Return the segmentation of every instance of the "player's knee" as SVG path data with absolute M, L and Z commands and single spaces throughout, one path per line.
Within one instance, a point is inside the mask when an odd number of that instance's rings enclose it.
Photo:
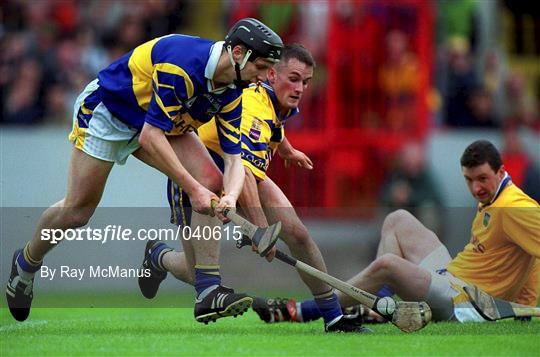
M 398 263 L 399 257 L 394 254 L 388 253 L 379 257 L 371 263 L 369 268 L 377 273 L 384 274 L 391 277 L 396 269 L 398 268 Z
M 394 228 L 402 224 L 405 224 L 412 219 L 414 219 L 414 217 L 411 213 L 406 210 L 402 209 L 397 209 L 399 210 L 394 211 L 387 215 L 384 221 L 383 226 L 390 227 L 394 227 Z
M 85 226 L 89 221 L 93 214 L 94 209 L 88 208 L 82 209 L 71 209 L 65 212 L 63 221 L 70 226 L 69 227 L 75 228 Z
M 289 224 L 285 224 L 282 228 L 282 232 L 284 232 L 284 235 L 289 237 L 287 244 L 292 245 L 299 247 L 305 247 L 309 245 L 312 241 L 307 229 L 301 222 L 294 222 Z

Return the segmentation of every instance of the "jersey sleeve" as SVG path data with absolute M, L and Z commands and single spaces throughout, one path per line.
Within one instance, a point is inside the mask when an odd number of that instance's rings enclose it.
M 182 107 L 183 102 L 192 96 L 194 91 L 192 82 L 189 76 L 181 67 L 168 63 L 155 64 L 152 81 L 153 92 L 145 120 L 148 123 L 165 131 L 170 131 L 173 127 L 173 119 L 179 112 Z
M 529 254 L 539 259 L 540 257 L 540 207 L 505 207 L 503 216 L 503 229 L 505 233 L 514 243 L 518 245 Z
M 272 132 L 272 135 L 270 139 L 269 146 L 269 147 L 271 151 L 273 155 L 280 143 L 284 140 L 285 134 L 284 125 L 280 125 L 280 126 L 275 128 Z
M 240 141 L 241 137 L 241 130 L 242 100 L 242 96 L 236 97 L 222 108 L 219 114 L 215 116 L 217 130 L 220 146 L 224 153 L 233 155 L 236 154 L 240 154 L 241 150 L 241 145 Z

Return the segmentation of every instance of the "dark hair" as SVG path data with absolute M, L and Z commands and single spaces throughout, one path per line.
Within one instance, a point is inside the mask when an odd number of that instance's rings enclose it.
M 500 154 L 493 144 L 486 140 L 477 140 L 469 145 L 465 150 L 461 158 L 460 162 L 462 167 L 472 168 L 478 166 L 482 165 L 487 162 L 492 169 L 497 172 L 503 164 Z
M 281 64 L 285 64 L 291 59 L 296 59 L 301 62 L 309 66 L 314 67 L 316 66 L 315 60 L 309 51 L 301 44 L 294 43 L 285 45 L 282 54 L 280 62 Z

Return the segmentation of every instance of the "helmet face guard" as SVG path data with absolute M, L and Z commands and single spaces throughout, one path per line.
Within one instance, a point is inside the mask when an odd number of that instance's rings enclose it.
M 283 47 L 283 43 L 280 37 L 268 27 L 258 20 L 251 18 L 246 18 L 237 22 L 229 32 L 225 39 L 225 45 L 232 65 L 234 66 L 237 78 L 234 85 L 245 87 L 249 82 L 241 80 L 240 72 L 245 66 L 248 61 L 254 62 L 259 57 L 271 62 L 276 63 L 280 60 Z M 241 45 L 245 46 L 247 50 L 243 60 L 240 64 L 234 61 L 232 54 L 232 49 L 237 45 Z
M 234 67 L 236 75 L 236 79 L 234 81 L 234 85 L 238 88 L 243 89 L 248 87 L 250 83 L 250 81 L 241 79 L 241 71 L 245 66 L 252 53 L 251 50 L 247 50 L 243 60 L 240 64 L 234 61 L 232 53 L 232 48 L 230 44 L 226 47 L 232 66 Z

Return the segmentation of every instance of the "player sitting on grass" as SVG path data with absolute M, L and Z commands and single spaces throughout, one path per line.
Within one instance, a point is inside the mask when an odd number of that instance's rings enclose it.
M 276 149 L 285 162 L 312 170 L 312 161 L 303 153 L 294 149 L 286 139 L 284 133 L 284 123 L 298 113 L 298 104 L 313 75 L 315 63 L 310 53 L 301 45 L 294 44 L 285 46 L 281 62 L 269 70 L 268 81 L 257 86 L 253 85 L 243 92 L 242 133 L 242 159 L 245 170 L 245 183 L 239 201 L 249 219 L 259 226 L 266 227 L 270 223 L 281 221 L 282 227 L 280 236 L 288 246 L 294 256 L 319 269 L 326 272 L 324 260 L 317 246 L 311 238 L 288 199 L 277 185 L 265 174 L 272 155 Z M 154 297 L 162 280 L 166 277 L 168 271 L 180 280 L 192 284 L 193 278 L 192 259 L 188 253 L 174 251 L 163 242 L 148 242 L 143 267 L 152 269 L 153 275 L 149 278 L 139 278 L 139 284 L 143 295 L 150 299 Z M 366 331 L 360 324 L 343 316 L 336 294 L 329 286 L 312 277 L 301 273 L 301 277 L 315 297 L 314 302 L 324 319 L 326 331 L 355 332 L 362 332 Z M 189 224 L 189 218 L 183 208 L 189 204 L 183 190 L 169 180 L 168 194 L 174 223 L 185 225 Z M 218 129 L 215 122 L 211 122 L 199 128 L 199 135 L 219 167 L 223 170 L 223 153 L 218 144 Z M 268 259 L 272 259 L 275 252 L 275 246 Z M 213 271 L 218 272 L 217 265 Z
M 482 321 L 468 300 L 462 288 L 467 284 L 473 284 L 493 296 L 506 300 L 536 307 L 539 294 L 540 278 L 540 206 L 513 184 L 503 165 L 499 152 L 489 141 L 479 140 L 468 146 L 461 157 L 461 167 L 467 185 L 472 195 L 478 202 L 478 210 L 472 224 L 470 242 L 453 260 L 447 249 L 433 232 L 429 230 L 407 211 L 399 210 L 388 215 L 383 224 L 376 260 L 348 282 L 358 288 L 375 293 L 381 297 L 397 294 L 405 300 L 416 301 L 426 300 L 431 307 L 434 320 Z M 268 316 L 276 316 L 275 321 L 293 320 L 306 322 L 321 317 L 315 303 L 309 300 L 298 303 L 291 299 L 264 299 L 262 305 L 257 298 L 252 306 L 263 320 L 268 321 Z M 342 307 L 349 307 L 357 303 L 343 294 L 337 293 Z
M 221 214 L 225 207 L 234 207 L 243 186 L 244 176 L 240 154 L 241 90 L 249 83 L 266 79 L 267 70 L 279 60 L 283 45 L 281 40 L 271 29 L 255 19 L 242 19 L 230 30 L 225 41 L 215 42 L 190 36 L 172 35 L 157 38 L 141 45 L 122 57 L 100 72 L 97 79 L 89 84 L 76 101 L 70 140 L 74 142 L 71 159 L 66 196 L 43 213 L 34 236 L 28 244 L 14 253 L 11 274 L 6 291 L 7 302 L 11 313 L 16 320 L 23 321 L 28 317 L 33 296 L 33 282 L 35 273 L 39 270 L 45 255 L 54 245 L 40 238 L 42 228 L 64 230 L 83 226 L 90 220 L 101 198 L 109 174 L 115 162 L 122 165 L 131 154 L 147 164 L 156 168 L 183 187 L 190 198 L 194 211 L 212 215 L 211 200 L 219 201 L 216 212 L 221 219 L 226 219 Z M 195 307 L 195 319 L 202 322 L 209 311 L 224 317 L 248 309 L 252 301 L 250 297 L 221 287 L 219 276 L 201 266 L 215 265 L 218 246 L 206 240 L 189 242 L 196 268 L 194 284 L 198 297 Z M 219 171 L 193 130 L 214 118 L 218 130 L 218 145 L 224 153 L 224 175 Z M 221 305 L 214 306 L 219 293 Z M 223 188 L 225 193 L 220 199 L 217 195 Z

